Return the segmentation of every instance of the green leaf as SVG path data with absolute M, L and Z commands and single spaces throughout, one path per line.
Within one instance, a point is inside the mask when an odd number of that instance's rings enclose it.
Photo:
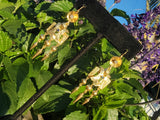
M 140 74 L 139 72 L 132 70 L 130 70 L 126 72 L 127 73 L 123 75 L 123 78 L 130 78 L 141 79 L 142 80 L 143 79 Z
M 70 101 L 69 95 L 70 91 L 57 85 L 54 85 L 48 89 L 45 94 L 49 96 L 48 97 L 47 99 L 42 96 L 43 97 L 40 97 L 34 105 L 33 110 L 34 108 L 35 113 L 40 113 L 42 114 L 50 112 L 56 112 L 66 109 L 67 105 L 71 102 Z
M 28 51 L 29 44 L 29 40 L 26 40 L 22 46 L 22 52 L 27 53 Z M 31 37 L 31 33 L 30 35 L 29 33 L 28 38 Z M 26 37 L 26 39 L 27 39 L 27 38 Z
M 2 31 L 0 31 L 0 51 L 3 52 L 4 52 L 12 47 L 12 41 L 8 35 L 8 34 Z
M 48 10 L 48 9 L 51 4 L 46 1 L 42 1 L 44 2 L 41 2 L 36 6 L 34 10 L 35 10 L 35 14 L 36 12 L 37 14 L 41 12 L 42 11 Z M 54 4 L 53 2 L 52 4 Z
M 34 23 L 26 21 L 26 22 L 23 23 L 26 29 L 26 31 L 36 28 L 37 28 L 37 25 Z
M 0 20 L 0 26 L 2 24 L 5 20 Z M 0 27 L 0 31 L 2 28 Z
M 51 5 L 48 9 L 48 11 L 52 11 L 53 9 L 53 11 L 62 12 L 68 13 L 69 12 L 72 7 L 73 9 L 73 4 L 67 0 L 63 0 L 61 1 L 57 1 L 51 4 Z
M 33 44 L 39 40 L 40 36 L 44 34 L 45 33 L 43 29 L 41 29 L 41 30 L 35 38 L 33 42 L 31 43 Z M 33 50 L 34 50 L 34 49 L 33 48 Z
M 114 91 L 117 92 L 115 94 L 111 95 L 108 97 L 106 98 L 110 101 L 113 101 L 116 100 L 114 101 L 119 100 L 126 100 L 134 97 L 126 93 L 119 92 L 119 90 Z
M 72 98 L 72 102 L 75 100 L 80 93 L 84 92 L 84 91 L 86 88 L 86 86 L 81 86 L 77 91 L 71 94 L 70 93 L 70 98 Z
M 17 99 L 18 99 L 16 91 L 16 86 L 15 82 L 10 82 L 12 81 L 6 80 L 8 81 L 0 82 L 0 97 L 1 95 L 0 103 L 0 107 L 1 105 L 0 110 L 0 116 L 8 114 L 13 114 L 17 109 Z
M 135 114 L 134 112 L 137 107 L 135 106 L 129 106 L 129 115 L 133 118 Z
M 112 10 L 110 14 L 114 16 L 124 17 L 122 18 L 126 19 L 127 22 L 130 23 L 130 17 L 126 14 L 127 13 L 119 9 L 116 8 Z
M 11 59 L 10 61 L 9 57 L 5 57 L 7 56 L 3 57 L 3 61 L 4 65 L 8 71 L 10 64 L 11 66 Z
M 18 99 L 17 110 L 19 108 L 32 96 L 36 91 L 32 82 L 31 79 L 26 77 L 22 82 L 20 86 L 19 87 L 18 95 Z
M 115 49 L 115 46 L 114 48 L 110 42 L 107 42 L 109 41 L 105 38 L 102 38 L 101 49 L 103 58 L 105 59 L 109 57 L 113 56 L 113 52 L 115 56 L 116 55 L 120 53 Z
M 125 93 L 131 96 L 132 96 L 133 99 L 129 100 L 128 98 L 129 101 L 126 101 L 130 103 L 140 102 L 141 98 L 139 95 L 137 90 L 134 90 L 132 86 L 124 82 L 126 81 L 122 80 L 121 81 L 119 80 L 118 82 L 118 80 L 114 82 L 113 85 L 115 88 L 117 90 L 121 93 Z
M 106 106 L 102 106 L 98 109 L 97 113 L 93 118 L 93 120 L 103 120 L 105 117 L 107 113 L 107 107 Z
M 96 33 L 96 31 L 94 29 L 93 25 L 89 23 L 87 24 L 86 24 L 80 27 L 80 28 L 76 36 L 77 37 L 79 37 L 84 35 L 88 33 Z
M 5 52 L 5 56 L 6 54 L 7 56 L 13 58 L 11 57 L 16 57 L 22 55 L 24 53 L 18 49 L 17 49 L 13 51 L 11 50 L 9 50 Z
M 107 56 L 106 52 L 108 47 L 108 41 L 104 38 L 102 38 L 102 43 L 101 47 L 102 53 L 103 58 L 105 59 Z
M 41 12 L 37 15 L 37 21 L 39 21 L 40 25 L 41 28 L 42 23 L 46 23 L 46 22 L 54 20 L 53 19 L 53 18 L 49 16 L 47 16 L 47 13 Z
M 33 76 L 34 77 L 35 77 L 36 84 L 39 90 L 53 75 L 51 74 L 53 73 L 51 73 L 48 71 L 40 71 L 40 69 L 35 69 L 35 72 L 34 70 L 32 74 Z M 46 101 L 50 100 L 49 99 L 49 95 L 46 91 L 42 96 L 42 98 Z
M 9 19 L 15 19 L 14 15 L 9 12 L 4 10 L 0 10 L 0 16 L 4 19 L 8 20 Z
M 53 76 L 51 72 L 47 71 L 38 71 L 32 74 L 35 76 L 32 77 L 35 77 L 38 87 L 38 89 L 42 87 L 49 79 Z M 36 73 L 37 74 L 35 74 L 35 73 Z
M 0 0 L 0 9 L 3 9 L 11 6 L 15 6 L 14 5 L 12 2 L 8 2 L 8 0 Z
M 109 120 L 118 120 L 118 109 L 107 109 L 107 117 L 104 119 Z
M 21 25 L 21 21 L 19 20 L 15 20 L 11 19 L 13 20 L 8 20 L 1 25 L 7 30 L 5 31 L 7 31 L 11 34 L 16 35 L 16 34 L 18 30 L 19 27 L 20 29 Z
M 21 58 L 16 59 L 13 63 L 9 65 L 5 64 L 5 66 L 7 70 L 7 72 L 9 76 L 10 80 L 15 81 L 16 81 L 17 85 L 17 89 L 18 89 L 22 82 L 26 77 L 27 76 L 29 71 L 27 70 L 29 70 L 29 66 L 27 62 L 24 58 L 21 57 Z
M 126 102 L 128 100 L 116 100 L 114 101 L 106 101 L 105 106 L 108 108 L 114 109 L 115 108 L 119 108 L 123 107 L 123 106 Z
M 130 79 L 125 81 L 134 87 L 138 90 L 139 90 L 141 94 L 145 101 L 147 101 L 147 97 L 148 95 L 143 88 L 143 87 L 139 81 L 135 79 Z
M 64 118 L 62 119 L 65 120 L 88 120 L 88 115 L 87 114 L 82 112 L 83 111 L 75 111 L 71 113 Z
M 45 59 L 43 66 L 41 68 L 42 72 L 44 70 L 45 71 L 49 69 L 49 66 L 50 62 L 46 60 Z
M 68 41 L 67 44 L 64 44 L 62 50 L 61 48 L 58 52 L 58 61 L 59 65 L 62 65 L 64 61 L 70 57 L 71 51 L 70 52 L 71 49 Z
M 18 8 L 22 6 L 22 5 L 26 3 L 26 0 L 17 0 L 17 2 L 15 4 L 15 8 L 13 12 L 14 14 L 18 9 Z
M 76 63 L 76 64 L 79 69 L 86 70 L 86 68 L 90 65 L 91 59 L 92 61 L 90 54 L 86 54 L 80 58 Z
M 133 93 L 133 87 L 125 83 L 124 82 L 123 80 L 119 81 L 121 80 L 117 81 L 119 80 L 115 81 L 114 81 L 113 85 L 118 91 L 122 93 L 126 93 L 130 95 L 133 95 L 134 91 Z
M 76 66 L 78 65 L 73 65 L 73 66 L 69 68 L 67 74 L 70 75 L 75 73 L 80 69 Z

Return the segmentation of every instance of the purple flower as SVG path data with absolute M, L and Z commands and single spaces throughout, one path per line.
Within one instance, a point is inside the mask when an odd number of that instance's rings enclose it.
M 157 39 L 160 35 L 160 23 L 153 22 L 153 23 L 150 21 L 154 21 L 155 17 L 156 19 L 159 14 L 160 16 L 160 6 L 158 6 L 154 8 L 154 9 L 142 14 L 136 15 L 138 14 L 132 15 L 131 14 L 131 18 L 132 22 L 128 25 L 124 25 L 125 28 L 138 40 L 139 40 L 143 47 L 142 51 L 135 57 L 139 58 L 134 60 L 136 61 L 132 61 L 132 65 L 133 67 L 138 66 L 142 73 L 142 76 L 146 82 L 149 82 L 154 81 L 159 82 L 160 80 L 160 44 Z
M 82 23 L 83 25 L 83 20 L 80 20 L 78 23 L 81 25 Z

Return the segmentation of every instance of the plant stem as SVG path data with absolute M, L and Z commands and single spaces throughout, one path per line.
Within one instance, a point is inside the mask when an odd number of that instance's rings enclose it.
M 155 99 L 157 100 L 153 100 L 145 102 L 133 104 L 125 104 L 125 106 L 134 106 L 147 104 L 156 102 L 160 101 L 160 99 Z

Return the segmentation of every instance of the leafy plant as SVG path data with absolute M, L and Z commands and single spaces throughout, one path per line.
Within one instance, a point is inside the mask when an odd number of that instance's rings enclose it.
M 69 59 L 73 58 L 74 56 L 96 36 L 96 32 L 91 24 L 84 18 L 80 18 L 79 21 L 83 20 L 83 24 L 76 23 L 69 26 L 70 36 L 68 40 L 54 53 L 48 59 L 41 63 L 42 54 L 33 60 L 31 58 L 36 52 L 38 48 L 41 48 L 41 43 L 37 48 L 30 51 L 29 49 L 32 43 L 38 40 L 41 34 L 43 34 L 47 28 L 53 21 L 58 22 L 62 22 L 66 21 L 66 13 L 73 8 L 73 2 L 66 0 L 61 0 L 51 3 L 44 1 L 37 4 L 31 0 L 22 0 L 12 1 L 4 0 L 0 2 L 1 5 L 0 10 L 0 64 L 0 97 L 1 95 L 0 104 L 1 105 L 0 112 L 0 116 L 12 114 L 19 108 L 54 75 L 56 74 L 63 64 L 67 64 Z M 38 114 L 55 113 L 65 111 L 58 117 L 65 120 L 79 119 L 80 120 L 91 119 L 95 120 L 110 119 L 131 119 L 148 118 L 144 111 L 140 113 L 137 111 L 143 111 L 141 107 L 134 107 L 124 106 L 127 104 L 139 103 L 143 97 L 147 101 L 147 95 L 144 91 L 140 83 L 136 80 L 140 78 L 139 72 L 129 69 L 130 62 L 124 59 L 123 60 L 123 65 L 118 69 L 113 69 L 111 72 L 111 76 L 112 80 L 111 84 L 102 90 L 100 90 L 98 95 L 93 98 L 86 106 L 82 106 L 80 101 L 74 105 L 71 101 L 77 97 L 75 96 L 86 88 L 84 86 L 74 94 L 69 95 L 71 91 L 83 77 L 84 78 L 96 65 L 106 68 L 109 64 L 108 60 L 115 55 L 120 55 L 118 51 L 104 38 L 98 43 L 76 62 L 61 78 L 59 84 L 51 86 L 31 107 L 34 114 Z M 128 17 L 120 10 L 122 16 L 128 20 Z M 116 13 L 112 12 L 113 15 L 118 15 L 119 10 L 115 10 Z

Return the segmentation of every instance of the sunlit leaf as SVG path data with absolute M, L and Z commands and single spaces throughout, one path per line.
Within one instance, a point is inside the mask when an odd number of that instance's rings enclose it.
M 118 101 L 114 100 L 116 101 L 106 101 L 105 106 L 108 108 L 112 109 L 119 108 L 123 107 L 123 106 L 126 102 L 128 100 L 116 100 Z
M 71 48 L 69 45 L 69 41 L 66 45 L 65 43 L 65 46 L 58 51 L 58 61 L 59 65 L 62 65 L 64 61 L 70 57 L 71 51 L 70 52 Z
M 0 115 L 2 116 L 8 114 L 13 114 L 17 109 L 17 101 L 18 99 L 16 91 L 16 86 L 15 82 L 7 80 L 8 81 L 1 82 L 0 85 L 0 97 L 1 95 L 0 103 L 0 107 L 1 105 L 0 110 Z
M 0 3 L 0 9 L 3 9 L 11 6 L 15 6 L 14 5 L 13 3 L 8 1 L 9 0 L 1 0 Z
M 25 3 L 26 3 L 26 0 L 17 0 L 17 2 L 15 4 L 15 8 L 13 12 L 14 14 L 18 9 L 20 7 Z
M 13 62 L 13 63 L 8 65 L 8 64 L 4 62 L 7 69 L 7 72 L 9 76 L 10 80 L 15 81 L 17 82 L 17 86 L 18 88 L 20 84 L 21 86 L 21 82 L 24 80 L 28 73 L 29 68 L 27 67 L 29 67 L 27 61 L 23 58 L 22 57 L 17 59 Z
M 148 94 L 144 91 L 143 87 L 139 81 L 135 79 L 130 79 L 125 81 L 130 84 L 138 90 L 139 90 L 142 96 L 145 100 L 146 102 L 147 100 L 147 98 Z
M 109 120 L 118 120 L 118 109 L 107 109 L 107 117 L 104 119 Z
M 124 74 L 123 78 L 129 78 L 142 79 L 140 80 L 144 79 L 141 77 L 139 72 L 131 70 L 129 70 L 129 72 L 128 70 L 126 74 Z
M 122 18 L 126 19 L 127 22 L 130 23 L 130 18 L 126 13 L 126 12 L 116 8 L 112 10 L 110 14 L 114 16 L 124 17 Z
M 47 13 L 41 12 L 37 15 L 37 19 L 39 22 L 41 27 L 42 22 L 43 23 L 45 23 L 49 21 L 53 20 L 53 18 L 49 16 L 47 16 Z
M 94 29 L 93 25 L 89 23 L 87 24 L 86 24 L 80 27 L 80 28 L 76 36 L 79 37 L 84 35 L 88 33 L 96 33 L 96 31 Z
M 18 102 L 17 109 L 23 105 L 36 91 L 32 82 L 31 79 L 26 77 L 22 82 L 20 86 L 19 85 L 18 98 Z
M 44 2 L 40 2 L 35 8 L 35 12 L 37 13 L 41 13 L 39 12 L 44 11 L 48 9 L 51 4 L 46 1 L 42 1 Z
M 49 12 L 50 10 L 62 12 L 68 13 L 69 12 L 72 7 L 73 9 L 73 4 L 67 0 L 62 0 L 64 1 L 57 1 L 51 4 L 52 5 L 48 8 Z
M 29 22 L 25 22 L 22 24 L 24 24 L 27 31 L 38 27 L 37 26 L 35 23 Z
M 101 106 L 98 110 L 96 114 L 93 118 L 93 120 L 103 120 L 107 114 L 107 107 L 103 106 Z
M 79 68 L 78 69 L 77 65 L 73 65 L 70 69 L 69 68 L 67 74 L 69 75 L 73 74 L 77 72 Z
M 82 112 L 83 111 L 75 111 L 66 116 L 63 120 L 88 120 L 88 115 L 87 114 Z
M 0 15 L 3 19 L 7 20 L 5 19 L 14 19 L 14 15 L 9 12 L 4 10 L 0 10 Z
M 0 51 L 3 52 L 11 48 L 12 46 L 12 41 L 9 36 L 6 32 L 0 31 Z
M 1 25 L 7 30 L 5 31 L 7 31 L 11 34 L 16 35 L 16 34 L 18 30 L 18 28 L 22 27 L 21 26 L 21 22 L 22 21 L 18 20 L 10 19 L 12 20 L 8 20 Z

